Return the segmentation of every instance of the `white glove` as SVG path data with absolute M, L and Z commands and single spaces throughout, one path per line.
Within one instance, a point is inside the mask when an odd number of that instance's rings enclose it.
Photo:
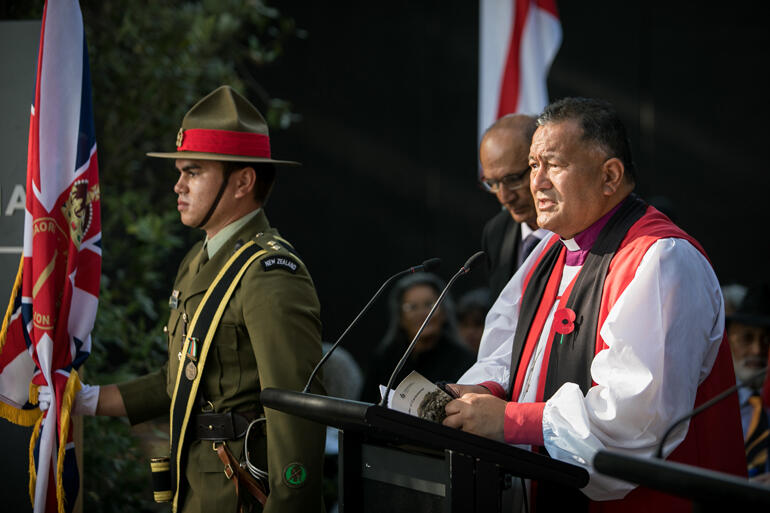
M 81 415 L 94 416 L 98 402 L 100 387 L 83 384 L 76 396 L 72 408 L 71 413 L 75 415 Z M 52 401 L 52 389 L 48 386 L 40 386 L 38 389 L 38 404 L 41 411 L 45 411 L 49 408 Z
M 49 407 L 51 402 L 52 396 L 51 388 L 48 386 L 39 386 L 38 391 L 38 403 L 40 411 L 46 411 Z

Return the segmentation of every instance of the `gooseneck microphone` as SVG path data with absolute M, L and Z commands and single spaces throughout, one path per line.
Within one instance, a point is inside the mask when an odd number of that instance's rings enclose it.
M 450 280 L 444 288 L 428 314 L 391 375 L 384 394 L 379 404 L 381 406 L 387 406 L 388 397 L 397 376 L 400 372 L 412 351 L 423 330 L 430 321 L 434 313 L 442 301 L 449 289 L 458 277 L 469 272 L 473 264 L 477 261 L 484 255 L 484 251 L 479 251 L 471 256 L 454 276 Z
M 429 272 L 439 268 L 441 261 L 439 258 L 432 258 L 425 261 L 421 264 L 401 271 L 391 276 L 385 281 L 360 312 L 330 348 L 313 370 L 302 392 L 308 392 L 313 379 L 320 368 L 340 343 L 345 336 L 364 314 L 369 310 L 373 303 L 391 282 L 405 275 L 423 271 Z
M 742 387 L 758 381 L 767 371 L 769 367 L 765 367 L 748 378 L 727 389 L 722 392 L 672 423 L 662 437 L 657 449 L 656 458 L 663 458 L 663 449 L 665 442 L 677 425 L 693 417 L 717 403 L 730 395 Z

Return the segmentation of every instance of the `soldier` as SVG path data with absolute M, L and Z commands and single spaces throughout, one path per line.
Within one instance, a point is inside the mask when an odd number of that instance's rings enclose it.
M 233 458 L 244 461 L 244 436 L 249 425 L 249 463 L 259 477 L 267 469 L 265 512 L 309 512 L 322 510 L 322 474 L 325 427 L 260 406 L 260 390 L 268 387 L 301 390 L 321 355 L 320 308 L 311 276 L 293 248 L 269 223 L 263 209 L 274 182 L 275 166 L 298 163 L 271 159 L 267 125 L 257 109 L 229 86 L 221 86 L 198 102 L 184 117 L 177 139 L 177 152 L 147 154 L 153 157 L 173 159 L 180 176 L 174 187 L 182 224 L 206 231 L 206 240 L 195 245 L 181 261 L 169 300 L 170 314 L 167 326 L 169 361 L 158 371 L 119 385 L 85 386 L 77 398 L 75 410 L 87 414 L 127 416 L 132 425 L 170 413 L 170 441 L 171 499 L 174 511 L 194 512 L 235 511 L 250 484 Z

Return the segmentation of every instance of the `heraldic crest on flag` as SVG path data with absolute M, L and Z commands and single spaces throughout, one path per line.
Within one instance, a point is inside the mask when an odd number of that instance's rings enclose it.
M 76 0 L 47 0 L 43 14 L 34 101 L 31 110 L 28 149 L 23 255 L 0 333 L 0 415 L 16 424 L 35 427 L 30 442 L 30 496 L 35 512 L 71 511 L 76 498 L 79 480 L 72 438 L 70 413 L 75 396 L 82 386 L 77 371 L 91 352 L 91 334 L 97 310 L 101 269 L 101 237 L 100 196 L 88 59 L 80 7 Z M 49 409 L 43 413 L 38 407 L 38 386 L 50 385 L 52 397 Z

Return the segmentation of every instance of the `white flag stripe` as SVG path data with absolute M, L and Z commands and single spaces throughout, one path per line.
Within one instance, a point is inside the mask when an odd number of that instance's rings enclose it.
M 53 23 L 46 23 L 44 36 L 43 63 L 40 84 L 40 104 L 37 108 L 40 117 L 39 130 L 40 169 L 41 190 L 38 199 L 46 210 L 50 211 L 63 190 L 71 184 L 76 164 L 80 120 L 83 62 L 83 26 L 78 2 L 71 0 L 48 2 L 46 20 L 57 20 Z M 56 103 L 50 108 L 46 108 L 45 101 Z M 68 101 L 58 101 L 66 97 Z
M 479 144 L 481 135 L 496 120 L 503 73 L 510 41 L 513 23 L 513 0 L 480 0 L 479 53 L 479 69 L 478 114 Z
M 15 407 L 20 408 L 28 401 L 29 394 L 28 387 L 19 387 L 15 385 L 20 382 L 28 382 L 35 369 L 35 365 L 30 353 L 26 351 L 22 351 L 5 367 L 0 375 L 0 388 L 4 393 L 2 396 L 4 401 L 12 403 Z
M 73 272 L 70 277 L 73 288 L 68 324 L 68 333 L 84 342 L 93 328 L 97 312 L 98 298 L 91 294 L 79 288 L 75 287 L 74 282 L 75 276 Z
M 522 37 L 521 48 L 521 67 L 523 71 L 520 76 L 519 97 L 516 112 L 533 115 L 539 114 L 548 102 L 548 96 L 546 84 L 546 77 L 552 61 L 561 44 L 562 35 L 560 21 L 550 13 L 544 10 L 536 8 L 530 8 Z

